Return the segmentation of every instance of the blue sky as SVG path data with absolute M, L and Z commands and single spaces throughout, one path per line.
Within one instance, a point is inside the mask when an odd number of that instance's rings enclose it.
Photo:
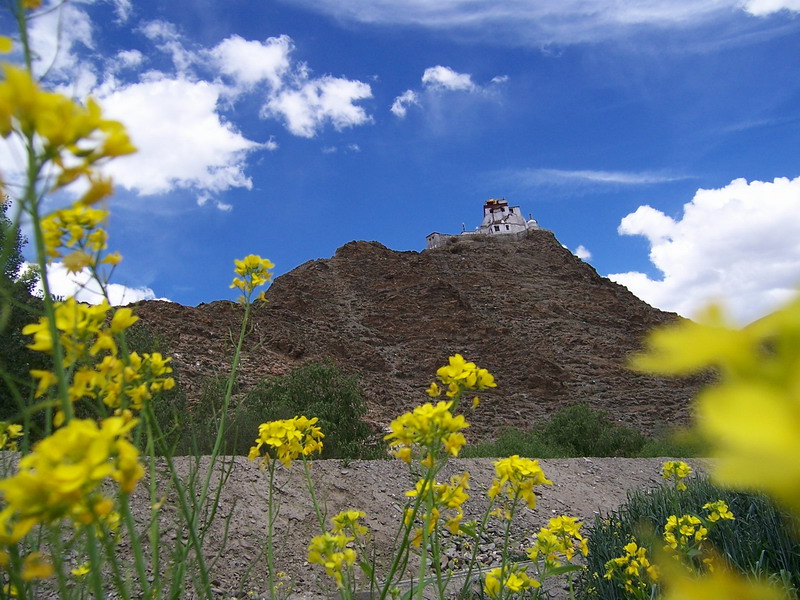
M 800 278 L 800 0 L 644 0 L 634 3 L 593 0 L 248 0 L 159 2 L 128 0 L 74 0 L 32 19 L 32 37 L 41 57 L 37 68 L 49 86 L 78 97 L 92 94 L 111 117 L 124 121 L 141 153 L 109 166 L 118 188 L 111 205 L 110 245 L 125 257 L 114 277 L 123 300 L 156 297 L 192 305 L 236 296 L 228 287 L 233 259 L 253 252 L 271 258 L 279 275 L 309 260 L 328 257 L 349 240 L 376 240 L 395 250 L 423 250 L 428 232 L 453 233 L 479 225 L 485 199 L 503 196 L 555 233 L 561 243 L 653 305 L 692 317 L 710 299 L 723 299 L 742 323 L 757 317 L 791 295 Z M 0 149 L 4 173 L 16 169 L 13 147 Z M 63 270 L 54 269 L 51 280 L 65 286 Z M 10 33 L 11 20 L 3 13 L 0 25 Z

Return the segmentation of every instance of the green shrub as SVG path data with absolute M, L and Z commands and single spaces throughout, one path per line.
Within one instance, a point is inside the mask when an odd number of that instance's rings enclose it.
M 460 456 L 467 458 L 482 458 L 505 457 L 516 455 L 531 458 L 549 458 L 564 457 L 564 448 L 554 446 L 545 441 L 536 431 L 526 431 L 514 428 L 509 428 L 502 431 L 496 441 L 464 446 Z
M 541 435 L 548 443 L 565 449 L 568 456 L 596 457 L 619 456 L 633 456 L 645 445 L 646 437 L 632 428 L 612 422 L 603 411 L 593 409 L 585 403 L 579 403 L 561 410 L 551 417 L 542 429 Z
M 344 372 L 331 362 L 319 363 L 309 361 L 282 377 L 268 377 L 242 396 L 230 415 L 225 438 L 225 453 L 246 455 L 258 433 L 260 423 L 299 416 L 317 417 L 325 437 L 322 458 L 375 458 L 380 454 L 386 454 L 370 444 L 371 430 L 363 420 L 367 408 L 357 378 Z M 196 410 L 197 416 L 194 420 L 196 428 L 202 428 L 202 423 L 217 423 L 219 419 L 214 399 L 224 397 L 223 381 L 208 381 Z
M 639 545 L 648 547 L 648 556 L 655 557 L 663 545 L 663 528 L 669 515 L 704 514 L 701 507 L 709 501 L 724 500 L 735 517 L 733 521 L 720 521 L 710 532 L 708 539 L 719 556 L 740 572 L 781 581 L 796 590 L 800 588 L 800 543 L 794 535 L 790 516 L 775 506 L 766 496 L 734 491 L 716 486 L 703 476 L 686 480 L 688 490 L 677 495 L 672 485 L 662 485 L 650 491 L 633 490 L 628 492 L 628 500 L 611 516 L 597 516 L 588 536 L 589 552 L 587 560 L 588 567 L 578 582 L 576 597 L 580 599 L 622 600 L 626 597 L 617 584 L 603 578 L 606 562 L 621 555 L 623 546 L 635 538 Z

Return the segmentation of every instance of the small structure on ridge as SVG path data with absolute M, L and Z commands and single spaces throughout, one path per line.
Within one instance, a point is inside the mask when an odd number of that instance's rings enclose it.
M 528 221 L 524 218 L 519 206 L 509 206 L 506 199 L 498 199 L 490 198 L 484 205 L 484 217 L 481 225 L 473 231 L 463 231 L 459 234 L 445 234 L 434 232 L 426 236 L 427 248 L 431 249 L 441 246 L 450 239 L 468 235 L 498 235 L 519 237 L 524 235 L 531 230 L 542 230 L 536 220 L 529 215 Z

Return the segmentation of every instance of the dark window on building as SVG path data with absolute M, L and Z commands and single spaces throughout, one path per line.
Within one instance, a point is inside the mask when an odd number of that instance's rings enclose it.
M 494 227 L 495 231 L 499 231 L 500 230 L 500 226 L 499 225 L 495 225 Z
M 510 229 L 509 225 L 507 225 L 505 226 L 506 230 L 509 230 Z

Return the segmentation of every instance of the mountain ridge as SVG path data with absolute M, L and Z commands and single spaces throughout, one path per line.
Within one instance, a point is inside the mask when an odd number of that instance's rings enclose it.
M 307 360 L 329 360 L 359 377 L 369 406 L 368 419 L 376 428 L 384 429 L 393 418 L 427 399 L 423 392 L 447 357 L 457 352 L 496 375 L 498 388 L 481 393 L 482 405 L 470 419 L 472 439 L 493 438 L 504 426 L 530 427 L 567 405 L 582 401 L 645 433 L 688 422 L 690 398 L 697 392 L 698 380 L 661 379 L 634 373 L 625 367 L 627 355 L 639 349 L 647 331 L 681 317 L 648 306 L 623 287 L 603 277 L 559 243 L 551 231 L 537 229 L 518 241 L 497 236 L 459 236 L 441 247 L 420 252 L 391 250 L 377 242 L 355 241 L 342 245 L 331 258 L 312 260 L 277 278 L 266 293 L 268 303 L 254 307 L 252 326 L 243 351 L 240 372 L 241 389 L 246 390 L 267 375 L 282 375 Z M 143 321 L 164 336 L 190 400 L 197 396 L 201 377 L 227 374 L 232 354 L 232 332 L 238 331 L 242 308 L 226 300 L 190 307 L 159 301 L 144 301 L 136 308 Z

